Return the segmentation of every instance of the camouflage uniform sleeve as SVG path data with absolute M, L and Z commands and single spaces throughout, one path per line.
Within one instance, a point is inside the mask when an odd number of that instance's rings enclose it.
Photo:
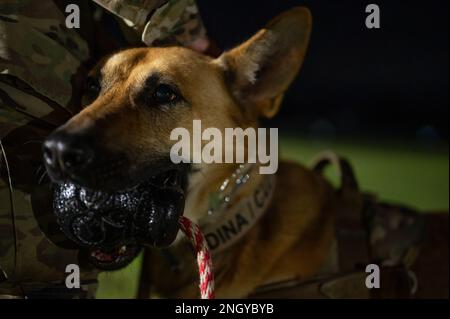
M 150 0 L 146 1 L 130 0 L 93 0 L 98 4 L 125 20 L 126 23 L 137 30 L 138 32 L 142 32 L 142 42 L 149 46 L 160 45 L 179 45 L 191 47 L 197 47 L 199 41 L 202 41 L 206 35 L 206 32 L 196 4 L 194 0 Z
M 36 92 L 35 96 L 41 95 L 47 97 L 59 105 L 64 107 L 68 104 L 72 94 L 71 78 L 76 73 L 82 62 L 89 58 L 89 50 L 87 45 L 74 30 L 67 29 L 64 24 L 65 18 L 52 1 L 46 0 L 40 1 L 38 6 L 30 1 L 8 0 L 1 0 L 0 5 L 0 75 L 18 78 L 28 87 Z M 42 117 L 51 111 L 51 107 L 32 106 L 35 103 L 27 103 L 31 109 L 24 110 L 24 113 L 32 117 Z M 9 96 L 14 96 L 19 92 L 5 88 Z
M 157 9 L 165 4 L 170 0 L 93 0 L 93 1 L 107 10 L 112 13 L 121 18 L 130 26 L 138 30 L 142 30 L 147 22 L 149 17 Z
M 32 1 L 20 0 L 0 0 L 0 271 L 7 281 L 3 282 L 0 277 L 0 293 L 14 288 L 4 286 L 17 283 L 48 282 L 63 282 L 66 264 L 78 263 L 78 251 L 71 249 L 64 249 L 56 240 L 50 240 L 49 234 L 58 227 L 44 220 L 52 217 L 52 207 L 36 205 L 43 194 L 51 194 L 45 187 L 49 185 L 43 167 L 41 151 L 41 142 L 54 129 L 66 121 L 75 110 L 71 108 L 70 103 L 75 93 L 73 80 L 82 68 L 83 62 L 89 58 L 88 44 L 75 32 L 64 27 L 65 17 L 51 0 Z M 82 278 L 95 279 L 96 274 L 82 272 Z M 44 232 L 42 225 L 52 226 L 52 230 Z M 36 214 L 42 214 L 39 221 Z

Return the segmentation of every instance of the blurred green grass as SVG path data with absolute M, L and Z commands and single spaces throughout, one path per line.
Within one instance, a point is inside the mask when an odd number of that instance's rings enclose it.
M 281 140 L 281 158 L 293 159 L 307 165 L 319 153 L 325 150 L 331 150 L 349 159 L 352 164 L 361 189 L 377 194 L 383 200 L 405 204 L 414 208 L 427 211 L 448 210 L 449 206 L 449 166 L 448 145 L 427 146 L 406 141 L 323 141 L 286 137 Z
M 404 204 L 425 211 L 449 211 L 449 166 L 448 145 L 442 145 L 431 147 L 403 141 L 331 141 L 315 140 L 290 136 L 280 137 L 281 158 L 294 160 L 307 165 L 311 162 L 315 155 L 325 150 L 331 150 L 349 159 L 353 165 L 358 180 L 362 189 L 376 194 L 383 200 Z M 137 290 L 142 258 L 138 258 L 127 268 L 118 272 L 102 273 L 99 277 L 99 287 L 96 298 L 135 298 Z M 328 172 L 330 179 L 336 180 L 332 173 Z
M 96 296 L 97 299 L 135 299 L 138 289 L 138 280 L 140 275 L 142 259 L 142 254 L 137 258 L 125 269 L 113 272 L 104 272 L 100 274 L 98 278 L 99 284 Z

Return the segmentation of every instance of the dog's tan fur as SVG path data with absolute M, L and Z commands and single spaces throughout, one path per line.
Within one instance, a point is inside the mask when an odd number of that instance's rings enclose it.
M 99 97 L 66 125 L 66 129 L 78 130 L 93 125 L 102 133 L 97 137 L 111 149 L 125 151 L 133 160 L 133 167 L 137 167 L 168 151 L 174 142 L 169 140 L 171 129 L 178 127 L 192 128 L 193 119 L 201 119 L 204 127 L 215 127 L 223 130 L 227 127 L 257 127 L 259 118 L 271 118 L 278 112 L 284 93 L 298 73 L 307 49 L 311 27 L 311 16 L 306 8 L 295 8 L 278 17 L 248 41 L 215 60 L 184 48 L 143 48 L 124 51 L 107 58 L 92 71 L 93 76 L 101 76 L 102 90 Z M 265 283 L 295 277 L 307 278 L 318 272 L 327 256 L 334 236 L 334 217 L 331 208 L 333 200 L 333 191 L 327 182 L 306 168 L 294 163 L 280 162 L 276 188 L 271 207 L 245 237 L 230 249 L 214 257 L 216 280 L 216 292 L 218 297 L 246 297 L 257 287 Z M 192 252 L 183 241 L 177 241 L 173 248 L 173 252 L 185 267 L 178 273 L 172 273 L 167 264 L 158 254 L 153 254 L 150 271 L 155 292 L 161 296 L 182 297 L 196 297 L 198 293 L 196 286 L 197 276 Z M 197 221 L 207 212 L 209 194 L 218 189 L 221 182 L 235 170 L 236 165 L 215 164 L 197 167 L 197 172 L 191 175 L 185 215 Z M 185 101 L 172 109 L 154 109 L 142 105 L 138 99 L 144 88 L 144 81 L 153 73 L 159 74 L 162 79 L 177 85 Z M 254 178 L 240 193 L 239 197 L 248 196 L 258 183 L 258 178 Z

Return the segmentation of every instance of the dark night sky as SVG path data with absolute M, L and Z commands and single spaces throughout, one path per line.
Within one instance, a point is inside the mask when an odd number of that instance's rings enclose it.
M 420 131 L 448 140 L 448 59 L 449 55 L 448 20 L 449 5 L 447 0 L 415 1 L 388 0 L 384 1 L 316 0 L 307 1 L 293 0 L 243 0 L 239 1 L 197 0 L 209 33 L 223 49 L 230 48 L 249 37 L 279 12 L 297 5 L 305 5 L 311 9 L 314 21 L 310 50 L 300 75 L 287 95 L 285 106 L 276 122 L 278 126 L 294 128 L 303 131 L 319 122 L 329 123 L 338 134 L 346 135 L 362 134 L 398 137 L 414 137 Z M 381 7 L 381 30 L 370 30 L 365 27 L 365 7 L 372 2 Z

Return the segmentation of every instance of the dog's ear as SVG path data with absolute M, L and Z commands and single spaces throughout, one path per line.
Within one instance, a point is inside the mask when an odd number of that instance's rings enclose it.
M 223 54 L 217 61 L 219 65 L 225 69 L 226 79 L 233 95 L 244 105 L 252 105 L 260 117 L 272 118 L 278 111 L 281 104 L 284 93 L 296 76 L 302 64 L 308 45 L 312 22 L 310 11 L 303 7 L 297 7 L 278 16 L 249 40 L 241 45 Z

